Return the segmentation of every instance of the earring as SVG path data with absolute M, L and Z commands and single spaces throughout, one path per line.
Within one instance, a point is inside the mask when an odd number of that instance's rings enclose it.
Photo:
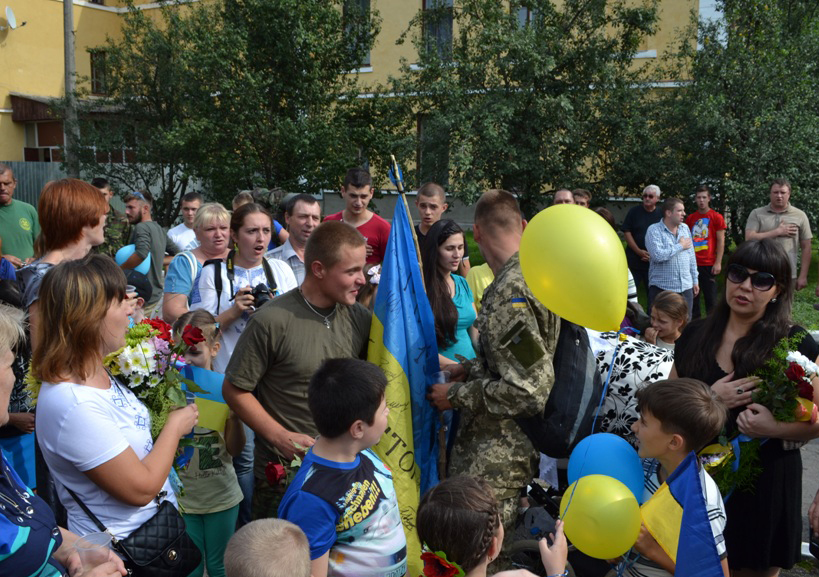
M 772 303 L 776 303 L 777 302 L 777 298 L 772 298 L 770 302 Z

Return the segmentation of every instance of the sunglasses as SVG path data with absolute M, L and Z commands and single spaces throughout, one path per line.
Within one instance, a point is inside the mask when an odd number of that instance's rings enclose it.
M 776 283 L 776 279 L 772 274 L 765 272 L 750 273 L 746 267 L 738 264 L 730 264 L 727 269 L 727 277 L 729 281 L 736 284 L 741 284 L 750 276 L 752 287 L 760 291 L 769 291 Z

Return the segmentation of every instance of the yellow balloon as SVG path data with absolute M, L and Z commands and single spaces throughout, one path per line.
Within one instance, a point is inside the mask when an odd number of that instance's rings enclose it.
M 635 543 L 639 534 L 641 523 L 640 509 L 636 499 L 627 486 L 612 477 L 601 475 L 589 475 L 580 478 L 567 489 L 561 501 L 560 512 L 567 538 L 582 552 L 592 557 L 602 559 L 611 559 L 625 554 Z
M 520 262 L 525 281 L 536 298 L 545 306 L 559 316 L 581 326 L 603 331 L 619 329 L 626 310 L 628 277 L 625 253 L 620 240 L 616 233 L 604 219 L 593 211 L 577 205 L 564 204 L 550 207 L 537 214 L 524 230 L 520 248 Z

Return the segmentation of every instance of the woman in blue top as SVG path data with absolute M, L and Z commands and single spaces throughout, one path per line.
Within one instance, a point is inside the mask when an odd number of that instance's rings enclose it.
M 473 343 L 477 341 L 477 332 L 473 325 L 477 315 L 473 301 L 473 295 L 465 279 L 455 273 L 463 259 L 465 240 L 463 231 L 453 220 L 441 220 L 433 225 L 427 233 L 422 250 L 422 256 L 426 289 L 435 319 L 435 326 L 439 355 L 452 362 L 458 362 L 457 355 L 470 359 L 476 355 Z

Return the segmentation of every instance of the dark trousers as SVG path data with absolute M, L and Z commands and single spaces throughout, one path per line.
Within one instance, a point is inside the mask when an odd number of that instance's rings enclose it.
M 693 305 L 693 289 L 688 289 L 679 293 L 685 300 L 688 307 L 688 319 L 690 322 L 691 318 Z M 652 305 L 654 300 L 659 294 L 665 290 L 666 290 L 653 285 L 648 288 L 648 314 L 650 314 Z
M 717 285 L 716 278 L 712 273 L 712 266 L 698 266 L 698 282 L 700 290 L 699 294 L 693 298 L 693 313 L 692 318 L 696 319 L 701 317 L 700 304 L 700 295 L 704 300 L 705 304 L 706 316 L 710 313 L 716 303 L 717 297 Z
M 649 263 L 642 260 L 630 251 L 627 251 L 627 261 L 628 267 L 631 272 L 635 282 L 635 288 L 639 289 L 642 284 L 647 293 L 649 288 Z

